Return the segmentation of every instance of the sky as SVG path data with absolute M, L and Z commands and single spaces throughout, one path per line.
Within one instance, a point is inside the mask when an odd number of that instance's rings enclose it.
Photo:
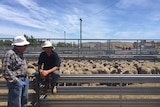
M 28 36 L 32 36 L 35 38 L 58 38 L 75 39 L 79 39 L 81 34 L 82 39 L 159 39 L 160 35 L 160 0 L 0 0 L 0 38 L 13 38 L 13 37 L 26 34 Z M 79 20 L 82 19 L 82 21 Z

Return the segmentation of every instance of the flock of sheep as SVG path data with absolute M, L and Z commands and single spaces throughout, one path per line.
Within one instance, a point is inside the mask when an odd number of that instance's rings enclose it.
M 109 61 L 105 60 L 63 60 L 61 64 L 60 70 L 61 74 L 69 74 L 67 75 L 74 74 L 160 74 L 160 63 L 159 61 L 143 60 L 134 60 L 130 61 L 124 60 Z M 33 61 L 28 63 L 28 71 L 30 75 L 36 71 L 37 71 L 37 62 L 35 61 Z
M 67 75 L 74 74 L 78 75 L 79 74 L 91 75 L 92 74 L 160 74 L 160 63 L 159 61 L 143 60 L 134 60 L 130 61 L 124 60 L 109 61 L 105 60 L 62 60 L 61 66 L 60 69 L 61 74 L 65 74 Z M 38 68 L 37 61 L 32 61 L 28 62 L 28 74 L 30 75 L 34 74 L 37 70 Z M 114 85 L 116 86 L 118 84 L 100 84 L 103 85 Z M 2 64 L 3 63 L 0 63 L 0 69 Z M 71 85 L 75 85 L 73 82 L 72 84 L 68 84 Z M 0 74 L 2 77 L 1 71 Z
M 105 60 L 62 60 L 61 66 L 60 69 L 61 74 L 69 74 L 67 75 L 74 74 L 160 74 L 160 63 L 159 61 L 143 60 L 134 60 L 130 61 L 124 60 L 109 61 Z M 29 62 L 28 63 L 28 73 L 31 74 L 32 74 L 37 71 L 37 61 L 31 61 Z M 0 69 L 2 64 L 0 60 Z

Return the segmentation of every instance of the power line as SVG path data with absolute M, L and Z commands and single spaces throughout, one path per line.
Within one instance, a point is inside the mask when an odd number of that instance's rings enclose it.
M 105 7 L 101 10 L 91 15 L 94 16 L 92 15 L 96 15 L 99 14 L 108 9 L 112 7 L 119 2 L 120 2 L 120 0 L 116 0 L 116 1 L 109 5 Z M 70 30 L 66 27 L 62 25 L 63 27 L 70 31 L 72 30 Z M 83 17 L 83 19 L 87 18 L 88 17 Z M 81 19 L 80 17 L 81 21 L 83 20 Z M 87 16 L 90 17 L 91 17 L 91 16 Z M 81 30 L 81 32 L 82 32 L 82 31 Z
M 121 1 L 119 0 L 118 0 L 114 2 L 108 6 L 107 6 L 101 10 L 97 12 L 94 14 L 92 15 L 96 15 L 99 14 L 108 9 L 112 7 L 119 2 Z M 92 16 L 87 16 L 90 17 Z

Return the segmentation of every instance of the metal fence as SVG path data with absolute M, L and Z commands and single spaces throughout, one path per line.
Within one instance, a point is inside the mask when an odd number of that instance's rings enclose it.
M 117 107 L 159 107 L 160 101 L 160 75 L 138 75 L 122 74 L 116 75 L 112 74 L 110 75 L 104 74 L 106 75 L 101 75 L 97 74 L 99 75 L 62 75 L 59 80 L 58 82 L 59 84 L 64 83 L 75 83 L 78 85 L 65 85 L 57 86 L 58 92 L 56 96 L 48 94 L 49 95 L 45 98 L 47 99 L 39 100 L 39 105 L 40 107 L 44 107 L 47 105 L 48 107 L 52 107 L 53 105 L 57 107 L 87 107 Z M 90 84 L 87 86 L 85 86 L 81 84 Z M 59 98 L 58 96 L 64 96 Z M 96 86 L 92 84 L 97 84 Z
M 96 74 L 92 75 L 61 75 L 58 81 L 57 90 L 58 90 L 56 94 L 54 95 L 53 96 L 49 90 L 46 94 L 48 96 L 44 99 L 39 99 L 39 87 L 34 87 L 37 86 L 33 76 L 31 76 L 30 81 L 29 98 L 28 107 L 53 107 L 53 105 L 57 107 L 76 107 L 89 107 L 104 107 L 108 106 L 109 107 L 159 107 L 160 103 L 160 75 L 154 74 L 121 74 Z M 7 107 L 7 91 L 4 91 L 7 89 L 6 84 L 3 78 L 0 78 L 0 106 L 3 107 Z M 70 84 L 75 84 L 76 82 L 76 85 L 72 85 Z M 88 84 L 89 85 L 84 85 L 84 84 Z
M 77 39 L 65 39 L 51 38 L 45 39 L 47 38 L 36 38 L 37 41 L 42 41 L 47 40 L 51 41 L 56 48 L 55 49 L 60 56 L 60 57 L 65 58 L 90 58 L 109 59 L 114 58 L 114 59 L 118 58 L 125 59 L 129 58 L 132 59 L 155 59 L 159 58 L 160 52 L 160 40 L 156 39 L 157 40 L 151 39 L 145 39 L 147 40 L 139 39 L 81 39 L 83 40 Z M 30 59 L 37 58 L 37 57 L 41 51 L 40 42 L 37 43 L 39 44 L 31 44 L 27 49 L 25 55 Z M 0 52 L 1 55 L 7 50 L 11 48 L 11 46 L 1 45 Z M 0 40 L 8 40 L 6 39 L 2 38 Z M 12 39 L 8 39 L 9 40 L 11 40 Z

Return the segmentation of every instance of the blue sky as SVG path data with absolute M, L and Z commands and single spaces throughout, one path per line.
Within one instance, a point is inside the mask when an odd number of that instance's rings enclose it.
M 0 38 L 10 38 L 14 37 L 18 35 L 22 35 L 27 34 L 25 35 L 31 36 L 31 35 L 35 38 L 64 38 L 64 34 L 66 38 L 80 38 L 80 18 L 82 18 L 82 39 L 159 39 L 160 33 L 160 0 L 0 0 Z

